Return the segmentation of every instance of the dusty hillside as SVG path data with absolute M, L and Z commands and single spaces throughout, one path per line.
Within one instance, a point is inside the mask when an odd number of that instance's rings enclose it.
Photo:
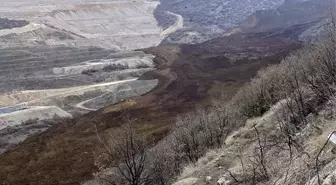
M 95 131 L 95 124 L 100 134 L 110 134 L 118 130 L 118 126 L 122 123 L 123 118 L 127 117 L 136 118 L 139 128 L 151 138 L 149 142 L 157 141 L 167 133 L 169 127 L 174 121 L 177 114 L 190 111 L 199 103 L 206 98 L 216 93 L 216 88 L 224 88 L 228 97 L 232 96 L 239 86 L 256 74 L 261 67 L 278 62 L 291 51 L 301 46 L 299 42 L 286 38 L 276 37 L 264 38 L 259 35 L 240 35 L 215 39 L 206 43 L 192 46 L 188 45 L 177 46 L 167 45 L 151 48 L 145 51 L 156 55 L 155 62 L 158 70 L 144 74 L 141 78 L 146 79 L 156 78 L 160 80 L 158 87 L 146 95 L 115 105 L 110 106 L 75 119 L 66 120 L 42 133 L 32 137 L 0 156 L 0 180 L 8 184 L 77 184 L 91 178 L 93 172 L 97 170 L 94 161 L 96 150 L 99 144 Z M 123 111 L 117 111 L 121 108 L 127 109 Z
M 333 138 L 335 131 L 335 93 L 334 82 L 336 50 L 335 45 L 335 28 L 332 28 L 327 38 L 313 46 L 308 46 L 286 58 L 278 65 L 272 66 L 260 71 L 256 77 L 239 91 L 227 106 L 230 115 L 233 108 L 240 116 L 234 118 L 235 125 L 226 124 L 226 128 L 232 129 L 230 134 L 222 135 L 222 145 L 207 147 L 211 149 L 202 157 L 197 160 L 186 160 L 185 167 L 173 185 L 204 185 L 208 184 L 233 185 L 243 184 L 252 185 L 272 184 L 279 185 L 335 185 L 335 142 Z M 190 122 L 187 118 L 182 124 L 182 128 L 186 128 L 188 133 L 196 133 L 211 138 L 212 132 L 206 129 L 197 130 L 199 126 L 208 125 L 216 125 L 221 122 L 213 118 L 215 115 L 211 112 L 205 115 L 192 117 Z M 190 139 L 197 139 L 196 143 L 191 140 L 184 142 L 194 147 L 191 152 L 197 156 L 204 151 L 199 148 L 209 146 L 194 135 L 190 135 Z M 180 128 L 175 130 L 176 135 L 183 133 Z M 197 121 L 204 118 L 205 123 Z

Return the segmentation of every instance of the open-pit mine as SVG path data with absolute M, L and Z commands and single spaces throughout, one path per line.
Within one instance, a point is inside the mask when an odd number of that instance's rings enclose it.
M 22 0 L 0 0 L 0 123 L 2 150 L 20 141 L 30 134 L 45 130 L 48 125 L 43 127 L 42 121 L 58 118 L 66 118 L 97 110 L 109 104 L 115 104 L 127 98 L 144 94 L 150 91 L 158 84 L 158 80 L 137 80 L 141 75 L 154 69 L 153 55 L 133 50 L 154 46 L 160 43 L 165 36 L 183 26 L 182 18 L 165 30 L 158 25 L 153 13 L 159 2 L 146 0 L 97 0 L 93 1 L 89 0 L 82 1 L 74 0 L 67 1 L 35 0 L 26 1 Z M 25 123 L 33 121 L 40 129 L 29 129 Z M 17 139 L 7 139 L 15 135 Z

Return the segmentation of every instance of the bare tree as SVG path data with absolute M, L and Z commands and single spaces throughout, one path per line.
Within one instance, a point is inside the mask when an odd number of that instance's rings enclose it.
M 113 173 L 103 174 L 99 175 L 100 180 L 112 185 L 118 184 L 141 185 L 148 184 L 150 177 L 148 171 L 148 159 L 146 149 L 146 143 L 143 137 L 140 136 L 130 122 L 128 122 L 120 129 L 119 133 L 110 137 L 108 142 L 106 142 L 99 136 L 97 128 L 96 131 L 98 138 L 103 145 L 104 155 L 104 168 L 108 168 Z
M 149 175 L 146 173 L 146 169 L 147 157 L 145 144 L 144 139 L 140 137 L 132 126 L 128 125 L 128 126 L 124 128 L 124 138 L 120 140 L 115 141 L 116 144 L 115 149 L 116 153 L 121 159 L 121 163 L 117 167 L 120 174 L 130 185 L 142 185 L 148 183 L 149 179 Z
M 259 154 L 258 156 L 260 165 L 262 169 L 264 177 L 268 180 L 270 176 L 269 177 L 269 173 L 266 166 L 266 162 L 265 151 L 266 144 L 262 142 L 261 136 L 257 128 L 254 125 L 254 128 L 256 132 L 258 140 L 258 146 Z M 265 141 L 266 143 L 266 140 Z

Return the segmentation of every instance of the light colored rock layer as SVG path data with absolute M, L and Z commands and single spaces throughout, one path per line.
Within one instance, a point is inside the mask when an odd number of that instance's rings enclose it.
M 21 124 L 26 121 L 32 119 L 42 119 L 40 120 L 47 119 L 51 119 L 55 116 L 60 117 L 71 117 L 71 115 L 70 114 L 55 106 L 37 106 L 35 107 L 31 107 L 27 109 L 11 113 L 5 114 L 1 114 L 0 117 L 0 130 L 8 126 L 12 126 Z
M 5 17 L 13 19 L 23 19 L 32 22 L 32 24 L 20 29 L 20 34 L 23 31 L 31 31 L 33 25 L 47 25 L 82 37 L 82 39 L 78 39 L 73 42 L 77 45 L 93 45 L 108 48 L 115 48 L 121 50 L 128 50 L 153 46 L 159 44 L 162 39 L 160 35 L 162 29 L 158 26 L 153 14 L 156 7 L 159 3 L 157 1 L 141 0 L 136 1 L 130 0 L 112 0 L 82 1 L 72 0 L 68 1 L 62 0 L 58 1 L 46 0 L 32 0 L 28 1 L 18 0 L 11 1 L 7 0 L 0 0 L 0 17 Z M 2 35 L 9 31 L 3 31 Z M 17 33 L 17 30 L 12 31 Z

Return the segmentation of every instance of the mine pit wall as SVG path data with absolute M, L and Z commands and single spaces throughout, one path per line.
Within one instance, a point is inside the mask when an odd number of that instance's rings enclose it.
M 72 42 L 77 46 L 88 46 L 88 45 L 107 48 L 111 48 L 119 50 L 130 50 L 154 46 L 160 43 L 163 38 L 159 35 L 163 29 L 159 27 L 154 16 L 154 11 L 160 2 L 147 0 L 139 1 L 133 1 L 129 0 L 108 2 L 104 1 L 86 2 L 80 2 L 72 0 L 68 1 L 56 1 L 43 0 L 41 1 L 32 1 L 28 2 L 20 1 L 12 2 L 10 1 L 1 3 L 0 12 L 0 17 L 4 17 L 12 19 L 23 19 L 29 21 L 33 24 L 50 25 L 53 27 L 81 37 L 83 39 L 77 39 Z
M 22 142 L 31 134 L 42 132 L 50 126 L 44 124 L 44 120 L 51 120 L 55 118 L 72 118 L 71 111 L 55 103 L 56 100 L 64 103 L 66 98 L 77 96 L 70 93 L 65 96 L 56 96 L 42 102 L 34 103 L 35 98 L 45 97 L 48 93 L 34 93 L 34 89 L 53 89 L 57 91 L 64 86 L 68 88 L 75 86 L 89 86 L 98 83 L 81 73 L 85 70 L 96 69 L 100 70 L 107 65 L 113 64 L 129 66 L 129 69 L 121 70 L 120 73 L 125 73 L 127 79 L 131 78 L 133 73 L 141 74 L 154 68 L 153 60 L 154 56 L 138 52 L 129 52 L 132 50 L 151 47 L 159 44 L 165 38 L 161 34 L 163 30 L 158 24 L 154 16 L 154 11 L 159 3 L 155 1 L 137 1 L 129 0 L 109 2 L 103 1 L 95 3 L 91 2 L 39 0 L 23 1 L 14 0 L 0 3 L 0 67 L 4 67 L 5 71 L 0 71 L 0 77 L 4 77 L 0 82 L 0 99 L 7 100 L 1 104 L 11 102 L 13 106 L 0 108 L 0 143 L 5 137 L 10 136 L 8 143 L 16 144 Z M 84 97 L 83 101 L 97 98 L 97 102 L 87 104 L 97 110 L 108 103 L 115 103 L 134 96 L 139 96 L 152 90 L 158 84 L 158 80 L 140 80 L 124 85 L 125 89 L 117 87 L 108 89 L 111 93 L 101 90 L 103 94 L 96 97 Z M 25 133 L 4 135 L 2 133 L 13 128 Z M 20 93 L 29 85 L 31 93 Z M 22 124 L 32 120 L 39 121 L 30 125 Z M 80 109 L 75 106 L 77 102 L 70 102 L 73 109 Z M 6 145 L 5 149 L 0 147 L 0 154 L 10 147 Z M 81 84 L 74 84 L 78 81 L 90 82 Z M 30 106 L 20 103 L 28 101 Z M 37 125 L 42 127 L 35 132 Z M 138 67 L 145 64 L 148 68 Z M 18 92 L 10 93 L 5 89 Z M 106 81 L 114 81 L 112 77 Z M 18 88 L 22 83 L 26 86 Z M 9 93 L 8 97 L 2 92 Z M 12 18 L 11 25 L 7 25 Z M 5 25 L 1 22 L 7 21 Z M 98 48 L 99 52 L 93 49 Z M 14 85 L 10 86 L 9 81 Z M 117 51 L 127 51 L 119 53 Z

